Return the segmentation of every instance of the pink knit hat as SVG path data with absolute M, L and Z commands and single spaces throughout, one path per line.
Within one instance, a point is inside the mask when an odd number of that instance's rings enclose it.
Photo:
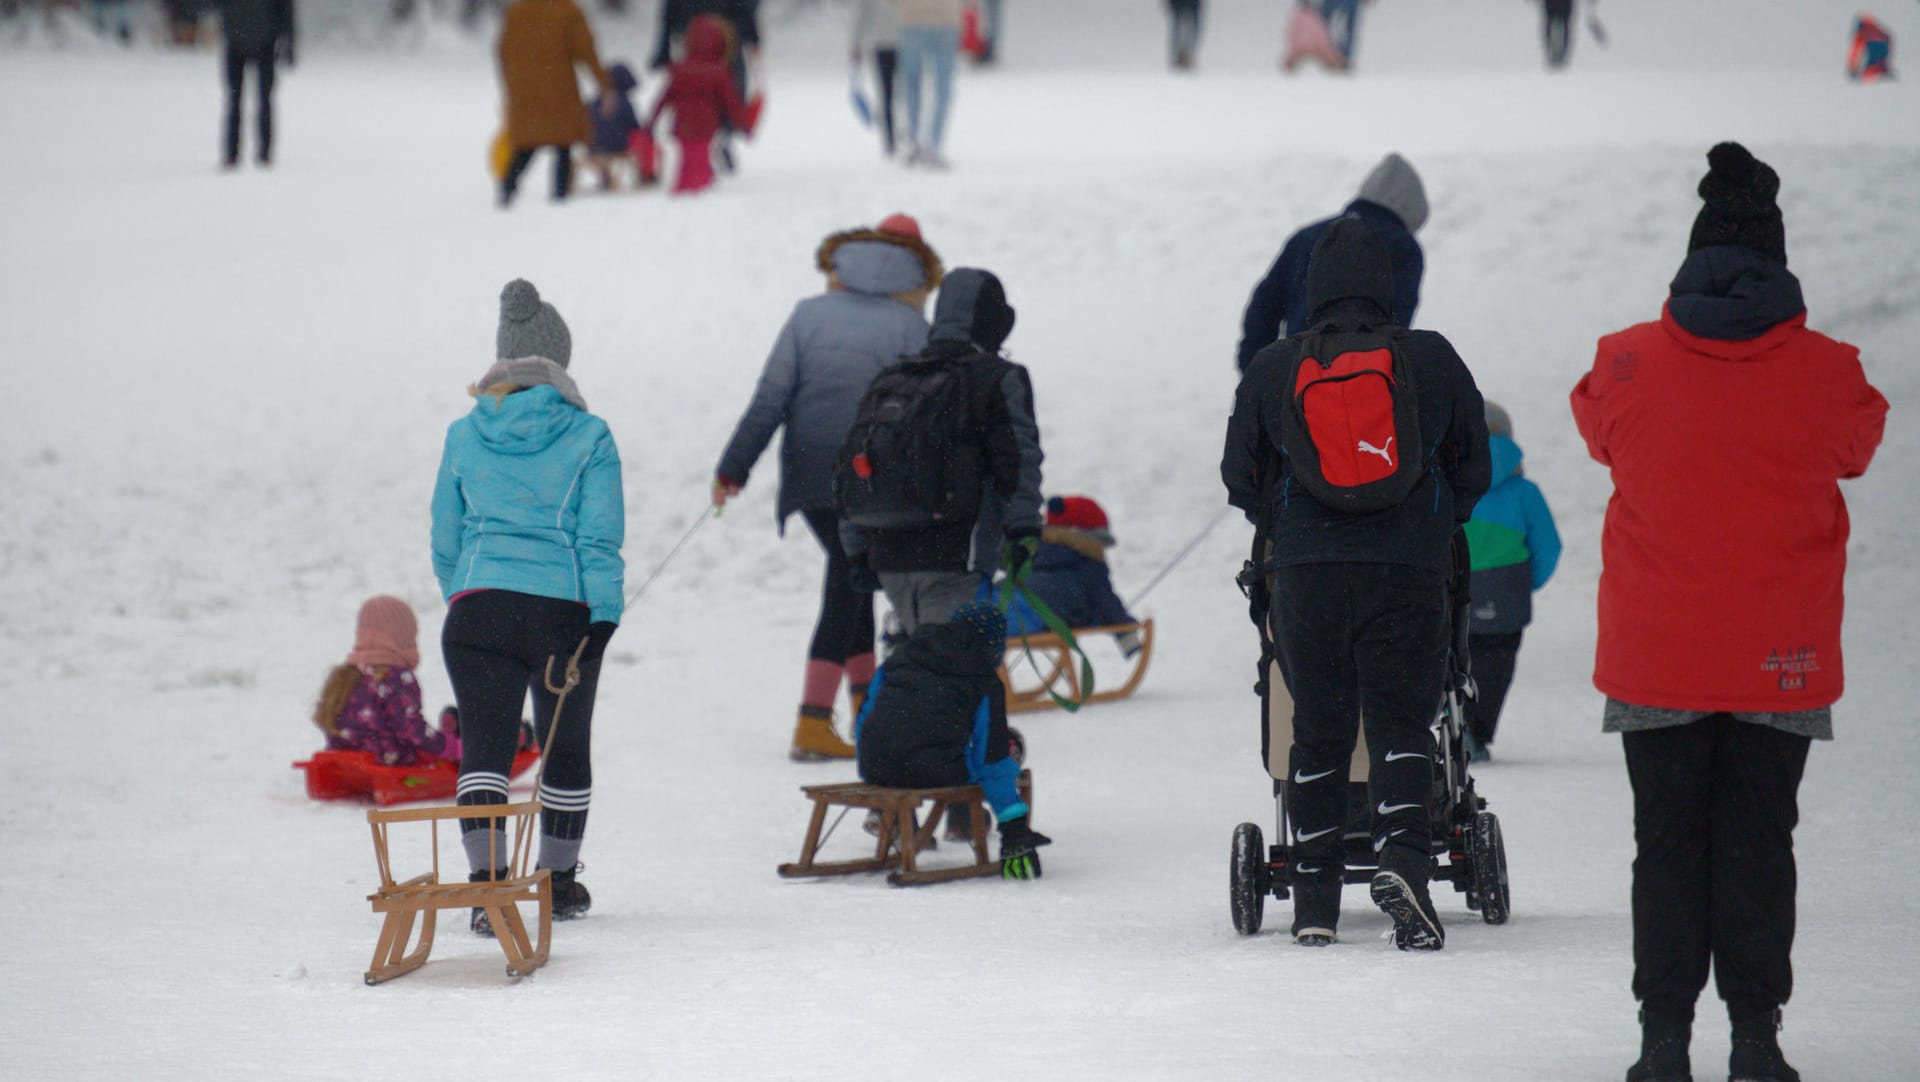
M 409 606 L 398 598 L 382 595 L 368 599 L 359 611 L 354 650 L 347 657 L 347 663 L 357 665 L 379 665 L 417 668 L 420 662 L 417 640 L 417 621 Z

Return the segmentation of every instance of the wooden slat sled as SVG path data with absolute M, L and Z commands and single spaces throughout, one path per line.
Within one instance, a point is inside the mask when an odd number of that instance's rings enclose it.
M 437 910 L 484 908 L 507 960 L 506 975 L 516 978 L 527 975 L 548 961 L 552 920 L 552 890 L 548 869 L 528 869 L 541 803 L 532 800 L 516 804 L 368 810 L 381 883 L 378 890 L 368 896 L 375 913 L 386 914 L 365 983 L 376 985 L 408 973 L 425 964 L 433 943 Z M 465 881 L 441 882 L 439 862 L 439 823 L 470 818 L 513 821 L 510 859 L 495 859 L 493 866 L 508 868 L 508 878 L 474 883 Z M 432 870 L 407 879 L 395 880 L 388 833 L 394 823 L 429 822 L 432 831 Z M 517 905 L 528 900 L 536 904 L 537 940 L 532 939 Z M 411 951 L 407 950 L 418 920 L 419 938 Z
M 970 878 L 1001 875 L 999 861 L 988 856 L 988 817 L 984 795 L 976 785 L 928 789 L 892 789 L 856 782 L 802 786 L 813 806 L 799 861 L 778 866 L 782 878 L 822 877 L 892 870 L 887 879 L 892 886 L 921 885 Z M 866 809 L 880 812 L 880 829 L 872 857 L 838 861 L 816 861 L 828 810 L 833 807 Z M 921 852 L 932 846 L 934 833 L 949 807 L 963 807 L 969 810 L 973 864 L 922 870 L 917 861 Z M 1031 772 L 1022 771 L 1018 783 L 1021 798 L 1032 806 Z M 924 819 L 917 813 L 923 804 L 932 804 Z
M 1016 674 L 1029 678 L 1034 674 L 1026 665 L 1019 638 L 1011 635 L 1008 640 L 1008 659 L 999 672 L 1007 692 L 1008 713 L 1022 713 L 1055 708 L 1056 704 L 1048 693 L 1049 687 L 1071 700 L 1079 700 L 1083 694 L 1078 670 L 1065 643 L 1050 631 L 1026 636 L 1025 645 L 1032 653 L 1041 677 L 1037 685 L 1029 687 L 1016 683 Z M 1140 623 L 1076 629 L 1072 633 L 1081 642 L 1138 630 L 1142 646 L 1131 664 L 1131 670 L 1125 681 L 1117 686 L 1102 690 L 1098 681 L 1092 694 L 1085 699 L 1086 705 L 1125 698 L 1135 692 L 1144 678 L 1151 658 L 1154 638 L 1154 621 L 1150 618 Z

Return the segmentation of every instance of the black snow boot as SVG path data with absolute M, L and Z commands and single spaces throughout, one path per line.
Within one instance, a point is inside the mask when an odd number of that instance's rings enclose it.
M 577 881 L 576 874 L 585 867 L 577 863 L 573 868 L 565 871 L 555 871 L 551 873 L 553 900 L 553 919 L 562 921 L 575 919 L 585 915 L 591 907 L 591 897 L 586 887 Z
M 470 928 L 475 935 L 494 938 L 495 933 L 489 917 L 484 909 L 475 906 L 471 911 Z M 481 870 L 470 873 L 469 882 L 479 882 L 506 879 L 509 874 L 508 869 L 503 868 L 492 871 Z
M 1342 883 L 1340 879 L 1324 880 L 1298 880 L 1291 885 L 1293 900 L 1294 918 L 1291 930 L 1295 944 L 1312 947 L 1326 947 L 1337 941 L 1337 926 L 1339 918 Z
M 1370 887 L 1371 899 L 1393 920 L 1395 945 L 1402 950 L 1436 951 L 1444 948 L 1445 934 L 1432 902 L 1424 879 L 1410 879 L 1393 870 L 1383 868 L 1374 875 Z
M 1785 1061 L 1777 1040 L 1777 1033 L 1780 1027 L 1780 1013 L 1777 1008 L 1762 1013 L 1735 1015 L 1732 1027 L 1732 1047 L 1729 1063 L 1730 1082 L 1800 1082 L 1800 1074 Z
M 1640 1014 L 1643 1032 L 1641 1056 L 1626 1072 L 1626 1082 L 1692 1082 L 1689 1051 L 1692 1021 L 1653 1016 L 1643 1007 Z

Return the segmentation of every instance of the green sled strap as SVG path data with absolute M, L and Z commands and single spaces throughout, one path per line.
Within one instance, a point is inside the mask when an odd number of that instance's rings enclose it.
M 1002 585 L 997 606 L 1004 613 L 1008 611 L 1016 594 L 1030 606 L 1049 631 L 1059 638 L 1071 656 L 1078 656 L 1081 694 L 1079 699 L 1071 699 L 1056 692 L 1034 660 L 1026 632 L 1019 632 L 1022 654 L 1035 675 L 1041 677 L 1044 689 L 1056 705 L 1069 713 L 1076 712 L 1094 694 L 1094 676 L 1091 664 L 1070 628 L 1053 610 L 1021 583 L 1009 576 Z

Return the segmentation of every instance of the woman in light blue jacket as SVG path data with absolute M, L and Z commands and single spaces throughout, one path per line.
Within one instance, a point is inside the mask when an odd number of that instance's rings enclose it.
M 555 696 L 544 687 L 549 657 L 565 662 L 587 640 L 579 661 L 580 683 L 567 697 L 538 791 L 543 807 L 537 865 L 552 870 L 555 920 L 584 915 L 592 900 L 576 873 L 591 794 L 590 731 L 601 658 L 623 610 L 624 507 L 620 457 L 606 422 L 590 413 L 568 370 L 572 339 L 563 320 L 528 281 L 514 280 L 502 292 L 496 363 L 472 388 L 474 409 L 449 427 L 432 503 L 432 553 L 436 576 L 449 606 L 441 642 L 458 705 L 463 753 L 456 800 L 463 805 L 504 804 L 526 695 L 533 697 L 536 732 L 543 746 L 554 723 Z M 463 841 L 474 881 L 504 876 L 508 847 L 502 831 L 486 829 L 486 820 L 463 820 Z M 473 930 L 490 935 L 488 918 L 476 908 Z

